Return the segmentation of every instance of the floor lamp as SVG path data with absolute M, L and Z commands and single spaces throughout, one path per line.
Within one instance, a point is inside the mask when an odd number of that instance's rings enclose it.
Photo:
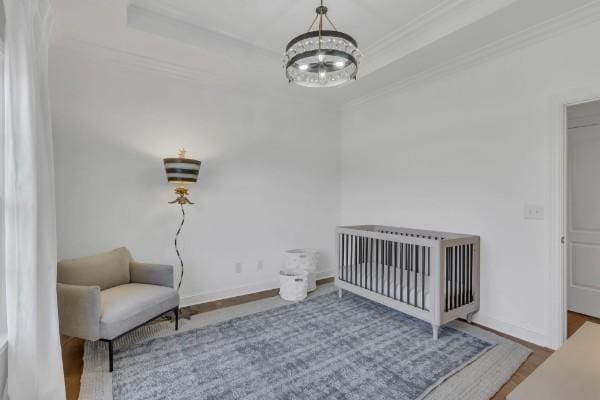
M 178 246 L 178 239 L 185 221 L 185 214 L 184 205 L 189 204 L 194 204 L 189 199 L 187 185 L 191 184 L 196 182 L 201 164 L 199 160 L 189 159 L 185 157 L 186 149 L 180 149 L 177 158 L 165 158 L 163 160 L 168 182 L 177 185 L 175 189 L 176 199 L 168 203 L 171 204 L 179 204 L 181 209 L 182 217 L 181 222 L 175 236 L 174 242 L 175 250 L 179 260 L 181 268 L 180 280 L 176 290 L 180 290 L 184 273 L 184 264 Z

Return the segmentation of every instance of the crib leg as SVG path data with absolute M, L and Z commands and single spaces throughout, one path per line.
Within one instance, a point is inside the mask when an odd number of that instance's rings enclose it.
M 432 324 L 433 338 L 434 340 L 438 340 L 439 326 L 437 325 Z
M 468 313 L 466 317 L 467 322 L 470 324 L 474 323 L 473 322 L 473 319 L 474 313 Z
M 341 288 L 338 288 L 338 298 L 342 298 L 342 296 L 343 292 Z

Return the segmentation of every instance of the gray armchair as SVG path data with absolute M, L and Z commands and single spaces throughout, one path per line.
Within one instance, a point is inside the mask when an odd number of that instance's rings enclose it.
M 134 329 L 168 312 L 174 312 L 176 331 L 178 327 L 179 293 L 174 288 L 173 267 L 169 265 L 147 264 L 134 261 L 126 248 L 122 247 L 109 252 L 87 257 L 59 261 L 57 271 L 57 288 L 60 330 L 62 334 L 94 341 L 99 340 L 109 342 L 109 369 L 113 371 L 113 340 Z

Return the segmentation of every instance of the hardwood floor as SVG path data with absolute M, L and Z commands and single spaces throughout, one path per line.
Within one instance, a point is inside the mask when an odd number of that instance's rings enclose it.
M 76 338 L 61 337 L 63 364 L 67 396 L 67 400 L 77 400 L 80 388 L 80 383 L 83 367 L 83 349 L 84 341 Z M 535 345 L 490 329 L 482 326 L 482 329 L 488 330 L 519 343 L 531 349 L 533 353 L 491 400 L 502 400 L 521 382 L 528 376 L 548 357 L 552 354 L 552 350 Z M 182 308 L 182 316 L 187 317 L 197 314 L 278 295 L 276 289 L 263 292 L 222 300 L 200 305 Z M 599 319 L 575 313 L 568 312 L 568 336 L 570 336 L 587 321 L 600 323 Z M 322 284 L 331 282 L 331 278 L 318 282 Z
M 553 350 L 539 346 L 484 327 L 482 328 L 493 332 L 523 345 L 532 350 L 532 354 L 528 358 L 514 374 L 511 378 L 496 394 L 491 400 L 504 400 L 508 394 L 526 378 L 553 353 Z
M 64 372 L 67 400 L 77 400 L 79 395 L 80 387 L 80 381 L 83 370 L 83 362 L 84 342 L 82 339 L 69 337 L 61 337 L 63 368 Z
M 575 333 L 585 322 L 592 322 L 600 324 L 600 319 L 582 314 L 577 313 L 573 312 L 569 312 L 568 317 L 567 335 L 569 337 Z

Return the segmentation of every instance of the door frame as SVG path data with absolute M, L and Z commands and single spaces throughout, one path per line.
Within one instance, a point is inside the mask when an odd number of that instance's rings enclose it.
M 549 256 L 550 266 L 549 286 L 550 294 L 550 306 L 548 322 L 549 346 L 555 349 L 561 346 L 567 338 L 567 291 L 568 287 L 567 232 L 568 203 L 567 168 L 567 138 L 568 132 L 567 107 L 600 100 L 600 85 L 591 88 L 575 89 L 552 97 L 550 106 L 553 117 L 549 131 L 551 136 L 551 154 L 550 169 L 551 173 L 550 198 L 551 219 L 549 224 L 550 252 Z M 564 245 L 560 240 L 564 237 Z

